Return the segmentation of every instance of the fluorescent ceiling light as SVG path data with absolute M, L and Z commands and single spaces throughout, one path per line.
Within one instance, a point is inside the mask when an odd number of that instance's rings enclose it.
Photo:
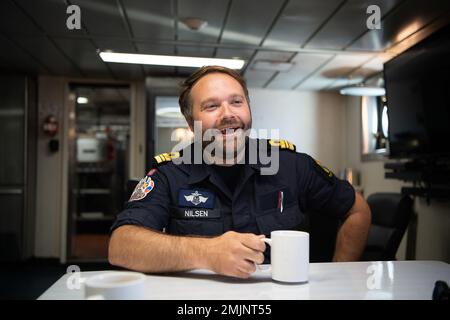
M 174 118 L 183 118 L 183 116 L 180 110 L 180 108 L 176 107 L 164 107 L 166 108 L 161 108 L 156 110 L 156 115 L 159 116 Z
M 382 96 L 386 94 L 385 89 L 381 87 L 367 86 L 353 86 L 349 87 L 341 88 L 340 93 L 343 95 L 364 96 Z
M 87 97 L 80 96 L 78 97 L 77 98 L 77 103 L 80 104 L 87 104 L 89 101 Z
M 187 67 L 199 67 L 211 65 L 223 66 L 232 69 L 241 69 L 246 61 L 238 59 L 228 59 L 208 58 L 192 57 L 176 56 L 156 55 L 134 54 L 125 53 L 105 52 L 100 52 L 99 54 L 103 61 L 108 62 L 155 65 Z

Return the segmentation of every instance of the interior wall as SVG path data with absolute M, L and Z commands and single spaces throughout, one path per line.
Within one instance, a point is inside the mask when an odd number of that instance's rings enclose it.
M 307 153 L 335 172 L 337 172 L 344 167 L 345 159 L 345 151 L 342 147 L 345 143 L 345 98 L 336 93 L 305 91 L 293 91 L 250 88 L 249 91 L 254 130 L 263 129 L 274 129 L 279 129 L 279 135 L 281 139 L 285 139 L 295 144 L 299 152 Z
M 61 246 L 61 222 L 65 208 L 63 206 L 63 200 L 65 196 L 63 192 L 63 154 L 64 126 L 66 114 L 64 110 L 66 87 L 66 83 L 64 78 L 60 78 L 45 76 L 41 76 L 38 80 L 38 124 L 41 126 L 44 120 L 49 114 L 53 114 L 57 118 L 59 125 L 58 133 L 55 138 L 60 141 L 59 151 L 55 153 L 50 153 L 48 146 L 50 138 L 44 135 L 42 130 L 38 130 L 37 155 L 37 172 L 36 195 L 36 221 L 34 254 L 38 257 L 59 257 Z
M 146 110 L 146 105 L 145 86 L 143 82 L 135 82 L 130 86 L 131 94 L 130 119 L 131 123 L 130 132 L 130 149 L 129 156 L 130 160 L 129 175 L 130 178 L 141 178 L 146 171 L 145 157 L 146 151 L 146 121 L 147 117 Z
M 345 115 L 346 113 L 345 153 L 346 157 L 345 160 L 346 166 L 359 170 L 361 177 L 361 184 L 363 188 L 365 197 L 376 192 L 401 192 L 401 187 L 406 186 L 411 184 L 397 180 L 384 178 L 384 162 L 393 160 L 383 160 L 362 162 L 360 153 L 361 151 L 361 119 L 360 98 L 354 97 L 348 97 L 346 100 Z M 431 205 L 428 206 L 423 198 L 415 198 L 414 207 L 418 217 L 416 247 L 415 254 L 417 260 L 438 260 L 450 263 L 450 202 L 445 203 L 432 200 Z M 397 259 L 401 260 L 405 259 L 406 247 L 406 234 L 403 239 L 397 254 Z

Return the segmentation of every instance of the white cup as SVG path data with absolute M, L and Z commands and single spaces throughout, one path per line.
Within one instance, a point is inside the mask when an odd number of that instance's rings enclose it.
M 136 272 L 118 271 L 113 272 L 109 272 L 96 275 L 88 278 L 85 283 L 85 298 L 89 300 L 139 300 L 145 298 L 145 282 L 146 278 L 145 274 Z
M 265 238 L 262 240 L 271 246 L 271 269 L 272 279 L 277 281 L 293 283 L 307 282 L 309 279 L 309 234 L 305 232 L 286 230 L 271 231 L 271 239 Z

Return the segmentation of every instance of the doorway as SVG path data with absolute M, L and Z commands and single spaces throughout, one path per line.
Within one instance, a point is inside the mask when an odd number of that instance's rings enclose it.
M 128 179 L 129 165 L 128 150 L 130 146 L 130 87 L 126 85 L 85 85 L 70 84 L 70 93 L 75 101 L 69 112 L 69 185 L 67 249 L 67 259 L 71 261 L 90 261 L 107 260 L 109 234 L 109 230 L 118 213 L 122 210 L 126 194 L 126 183 Z

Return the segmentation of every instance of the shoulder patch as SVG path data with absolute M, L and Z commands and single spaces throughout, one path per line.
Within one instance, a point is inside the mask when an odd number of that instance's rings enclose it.
M 296 150 L 296 146 L 293 144 L 286 140 L 273 139 L 269 139 L 271 140 L 268 140 L 269 145 L 274 147 L 278 147 L 281 149 L 283 149 L 293 151 L 295 152 Z
M 154 189 L 155 183 L 150 176 L 147 176 L 140 180 L 140 181 L 135 188 L 129 200 L 130 201 L 136 201 L 144 199 L 148 194 L 148 193 Z
M 152 166 L 155 167 L 169 162 L 172 161 L 172 160 L 180 157 L 180 152 L 172 152 L 168 153 L 164 153 L 154 156 Z
M 313 158 L 312 157 L 313 161 L 314 167 L 326 178 L 331 181 L 333 181 L 333 176 L 334 176 L 333 172 L 326 167 L 322 165 L 319 161 Z

